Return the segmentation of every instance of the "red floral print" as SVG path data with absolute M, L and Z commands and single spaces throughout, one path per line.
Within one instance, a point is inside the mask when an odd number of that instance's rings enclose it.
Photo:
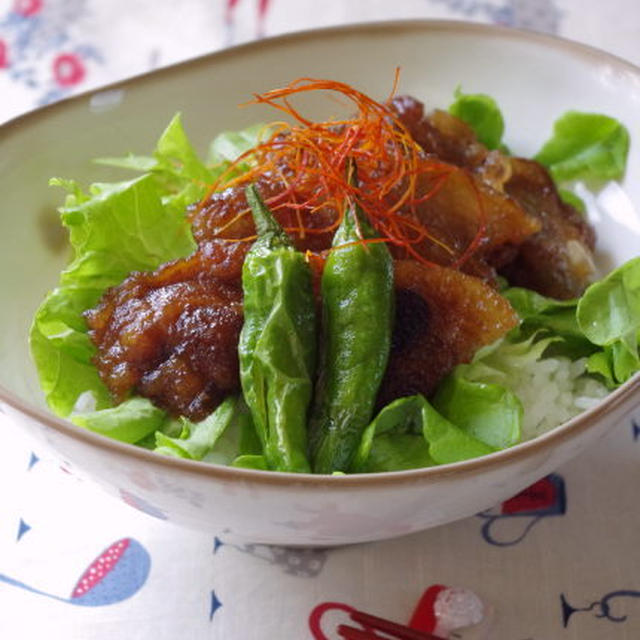
M 0 69 L 6 68 L 9 66 L 8 51 L 8 47 L 6 43 L 2 40 L 0 40 Z
M 86 71 L 82 60 L 76 55 L 69 53 L 64 53 L 57 56 L 53 62 L 53 72 L 55 80 L 61 87 L 68 87 L 79 84 L 84 79 Z
M 42 9 L 43 5 L 43 0 L 15 0 L 14 5 L 14 11 L 19 14 L 26 17 L 32 16 L 38 13 Z

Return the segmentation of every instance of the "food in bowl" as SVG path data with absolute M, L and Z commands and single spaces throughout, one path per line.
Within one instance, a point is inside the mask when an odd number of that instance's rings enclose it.
M 164 132 L 153 156 L 102 160 L 108 164 L 143 171 L 141 176 L 125 182 L 94 185 L 87 194 L 73 181 L 55 179 L 70 192 L 61 213 L 76 256 L 36 315 L 31 334 L 32 351 L 50 407 L 80 426 L 169 455 L 259 469 L 328 473 L 392 471 L 453 462 L 491 453 L 542 433 L 592 405 L 640 370 L 640 260 L 635 258 L 594 284 L 594 235 L 574 196 L 555 185 L 582 176 L 607 179 L 621 176 L 629 143 L 625 127 L 607 116 L 571 112 L 558 119 L 553 135 L 533 160 L 514 157 L 502 143 L 502 115 L 489 96 L 457 94 L 449 110 L 426 114 L 420 101 L 396 95 L 383 104 L 340 82 L 304 79 L 255 98 L 283 110 L 292 120 L 219 136 L 212 144 L 210 162 L 200 162 L 176 117 Z M 325 90 L 346 98 L 355 114 L 314 122 L 291 105 L 291 95 Z

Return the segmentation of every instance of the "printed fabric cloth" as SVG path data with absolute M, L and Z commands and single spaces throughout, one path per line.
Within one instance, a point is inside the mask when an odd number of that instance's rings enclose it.
M 640 409 L 591 450 L 509 501 L 462 521 L 400 539 L 326 551 L 234 544 L 222 532 L 194 533 L 141 513 L 68 474 L 0 414 L 0 430 L 4 435 L 0 456 L 0 638 L 103 640 L 117 638 L 246 640 L 336 638 L 335 627 L 349 606 L 405 624 L 412 616 L 441 637 L 496 640 L 637 640 L 640 636 L 640 513 L 636 487 L 640 486 Z M 398 18 L 430 17 L 479 21 L 548 32 L 592 44 L 640 64 L 640 10 L 635 0 L 397 0 L 155 0 L 0 0 L 0 122 L 80 91 L 250 39 L 316 26 Z M 324 637 L 316 627 L 321 616 Z

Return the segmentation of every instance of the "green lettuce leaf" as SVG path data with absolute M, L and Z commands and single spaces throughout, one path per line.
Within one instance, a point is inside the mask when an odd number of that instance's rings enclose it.
M 435 410 L 421 394 L 397 399 L 382 409 L 364 431 L 359 447 L 354 457 L 350 471 L 359 473 L 402 470 L 455 462 L 487 454 L 496 450 L 494 446 L 487 445 L 450 422 Z
M 626 346 L 620 342 L 616 342 L 611 345 L 604 346 L 601 351 L 597 351 L 590 356 L 587 362 L 586 368 L 589 373 L 597 375 L 604 379 L 604 383 L 612 390 L 629 379 L 640 370 L 640 364 L 637 358 L 637 354 L 630 352 Z M 640 345 L 640 333 L 638 336 L 638 342 Z
M 546 166 L 557 181 L 565 181 L 574 179 L 597 180 L 613 180 L 620 179 L 624 173 L 629 146 L 629 134 L 626 128 L 616 119 L 599 114 L 569 111 L 555 122 L 552 136 L 533 158 Z
M 585 337 L 594 344 L 603 348 L 602 355 L 595 354 L 589 358 L 588 371 L 601 374 L 610 385 L 622 384 L 640 370 L 640 257 L 629 261 L 589 287 L 577 304 L 577 322 Z
M 471 381 L 487 383 L 500 385 L 514 390 L 513 384 L 517 383 L 517 371 L 528 367 L 534 362 L 541 359 L 551 344 L 559 338 L 553 336 L 541 337 L 535 333 L 523 340 L 518 333 L 512 333 L 481 349 L 476 353 L 471 363 L 458 365 L 451 374 L 461 376 Z
M 213 176 L 211 172 L 200 159 L 197 153 L 191 144 L 183 128 L 180 114 L 176 114 L 171 121 L 159 139 L 153 155 L 157 161 L 156 170 L 165 175 L 168 179 L 173 178 L 177 179 L 179 185 L 196 181 L 202 181 L 202 187 L 206 187 L 210 183 Z
M 110 430 L 126 441 L 140 440 L 143 420 L 130 420 L 130 408 L 140 418 L 141 405 L 135 403 L 103 418 L 97 415 L 101 410 L 110 409 L 113 403 L 92 362 L 95 349 L 89 338 L 83 312 L 95 305 L 107 288 L 117 285 L 132 271 L 150 271 L 167 261 L 190 255 L 196 247 L 179 200 L 195 194 L 194 184 L 208 175 L 194 156 L 178 120 L 174 119 L 161 138 L 157 152 L 165 179 L 160 180 L 156 173 L 146 173 L 132 180 L 106 184 L 92 184 L 87 193 L 73 180 L 52 179 L 50 184 L 65 188 L 68 193 L 65 204 L 60 210 L 62 224 L 67 228 L 74 257 L 61 275 L 58 286 L 46 298 L 36 312 L 30 332 L 30 346 L 47 402 L 53 411 L 62 416 L 71 415 L 80 396 L 91 397 L 95 410 L 73 417 L 89 429 L 95 418 L 97 431 Z M 113 424 L 114 416 L 120 416 L 124 424 L 131 423 L 131 435 L 121 434 Z M 173 191 L 166 195 L 169 173 Z
M 608 345 L 618 341 L 625 341 L 632 349 L 637 347 L 637 333 L 640 328 L 640 257 L 629 261 L 589 287 L 577 304 L 577 321 L 585 336 L 596 345 Z
M 216 136 L 209 147 L 206 163 L 202 162 L 190 142 L 184 130 L 179 112 L 173 118 L 159 139 L 155 150 L 151 156 L 139 155 L 130 153 L 122 157 L 104 157 L 94 160 L 97 164 L 153 174 L 163 190 L 179 204 L 187 205 L 197 200 L 202 194 L 205 187 L 213 183 L 228 167 L 230 163 L 268 137 L 274 131 L 265 124 L 256 124 L 239 131 L 226 131 Z M 242 163 L 232 175 L 241 173 L 249 168 L 249 163 Z
M 430 454 L 429 446 L 423 436 L 409 433 L 384 433 L 376 435 L 373 440 L 369 456 L 357 472 L 366 473 L 395 471 L 427 467 L 436 464 Z
M 184 130 L 180 113 L 177 113 L 172 119 L 158 140 L 156 147 L 151 156 L 138 155 L 130 153 L 122 157 L 107 157 L 97 158 L 94 162 L 98 164 L 143 172 L 156 172 L 158 178 L 164 181 L 164 187 L 171 192 L 172 186 L 181 182 L 180 178 L 186 178 L 186 183 L 195 180 L 210 181 L 212 173 L 199 158 Z
M 574 360 L 581 357 L 588 357 L 587 372 L 601 376 L 610 388 L 618 386 L 640 371 L 640 258 L 635 258 L 613 271 L 601 280 L 590 285 L 580 299 L 560 301 L 545 297 L 530 290 L 519 288 L 508 288 L 501 292 L 509 300 L 521 319 L 521 326 L 509 335 L 512 342 L 528 338 L 552 337 L 543 355 L 564 355 Z
M 229 397 L 224 401 L 208 416 L 200 422 L 195 423 L 184 417 L 180 417 L 181 431 L 179 437 L 171 437 L 160 431 L 156 431 L 156 452 L 194 460 L 201 460 L 213 449 L 219 439 L 235 418 L 238 410 L 239 401 L 237 397 Z
M 154 177 L 164 206 L 182 213 L 187 206 L 201 198 L 207 189 L 224 170 L 226 166 L 220 166 L 213 169 L 208 168 L 199 158 L 184 130 L 179 112 L 173 118 L 159 139 L 152 156 L 142 156 L 130 154 L 120 158 L 101 158 L 95 161 L 100 164 L 144 172 Z
M 94 162 L 100 165 L 109 166 L 141 172 L 148 172 L 154 170 L 158 164 L 156 158 L 149 156 L 143 156 L 130 153 L 125 156 L 119 157 L 104 157 L 95 159 Z
M 178 436 L 172 436 L 160 431 L 155 433 L 156 446 L 155 451 L 165 455 L 221 464 L 230 464 L 241 456 L 258 455 L 263 452 L 248 410 L 241 396 L 231 396 L 224 401 L 205 420 L 195 423 L 182 416 L 179 420 L 181 431 Z
M 577 299 L 567 300 L 558 300 L 544 296 L 532 290 L 519 287 L 510 287 L 501 291 L 502 295 L 507 298 L 522 321 L 534 321 L 546 326 L 547 323 L 555 323 L 558 317 L 564 317 L 566 311 L 574 314 L 577 304 Z M 573 329 L 573 323 L 566 328 Z M 574 321 L 576 331 L 578 325 Z
M 49 407 L 60 416 L 70 415 L 79 396 L 84 393 L 90 393 L 97 410 L 112 406 L 110 394 L 100 379 L 96 368 L 92 363 L 95 349 L 87 334 L 81 314 L 87 308 L 99 297 L 99 291 L 91 290 L 75 290 L 69 287 L 56 289 L 47 297 L 38 310 L 30 330 L 30 350 L 36 366 L 42 390 Z
M 208 155 L 208 162 L 214 165 L 225 162 L 234 162 L 239 156 L 253 148 L 259 143 L 269 137 L 273 130 L 265 124 L 256 124 L 239 131 L 226 131 L 218 134 L 210 144 Z
M 378 471 L 388 471 L 431 466 L 436 463 L 431 457 L 427 444 L 422 434 L 422 424 L 421 409 L 424 398 L 420 395 L 398 399 L 385 406 L 363 432 L 360 443 L 351 465 L 351 471 L 363 473 Z
M 459 371 L 449 376 L 440 384 L 432 401 L 434 408 L 449 420 L 477 439 L 492 447 L 499 449 L 509 447 L 520 441 L 523 415 L 523 406 L 517 396 L 509 389 L 499 384 L 473 381 L 464 378 Z
M 551 336 L 555 338 L 549 345 L 544 356 L 564 356 L 574 360 L 581 357 L 591 355 L 597 348 L 585 336 L 578 324 L 576 313 L 578 300 L 557 300 L 543 296 L 533 291 L 523 288 L 514 287 L 505 289 L 501 292 L 510 302 L 521 320 L 521 325 L 510 334 L 513 342 L 526 339 L 535 334 L 538 338 Z
M 586 369 L 589 373 L 599 376 L 609 388 L 615 388 L 617 385 L 616 379 L 613 368 L 613 358 L 610 346 L 609 348 L 605 347 L 605 348 L 592 354 L 587 360 Z
M 470 428 L 479 430 L 489 442 L 507 441 L 514 438 L 517 430 L 521 429 L 523 414 L 519 409 L 519 398 L 522 393 L 522 384 L 529 384 L 528 372 L 548 351 L 550 346 L 560 339 L 556 336 L 541 337 L 537 332 L 524 339 L 515 332 L 476 352 L 472 363 L 458 365 L 454 370 L 442 383 L 443 391 L 437 402 L 434 397 L 434 406 L 441 404 L 447 418 L 455 419 L 456 414 L 478 412 L 477 418 L 471 415 L 458 417 Z M 450 407 L 452 395 L 457 395 L 460 402 L 464 391 L 470 392 L 473 406 Z M 491 423 L 485 424 L 496 411 L 496 433 L 491 433 Z M 480 384 L 478 388 L 466 388 L 462 381 Z M 448 385 L 454 386 L 452 390 L 445 390 Z M 501 406 L 504 393 L 505 406 Z M 525 372 L 523 377 L 519 372 Z
M 473 129 L 479 141 L 491 150 L 500 148 L 504 131 L 504 120 L 501 112 L 495 100 L 486 94 L 464 94 L 458 86 L 455 92 L 455 101 L 449 106 L 449 112 L 465 122 Z
M 247 455 L 249 454 L 239 456 L 230 463 L 230 466 L 264 471 L 271 470 L 264 455 Z
M 178 437 L 182 432 L 182 425 L 179 419 L 173 418 L 166 415 L 164 421 L 159 425 L 159 429 L 152 431 L 142 438 L 135 442 L 136 446 L 142 447 L 154 451 L 157 445 L 157 433 L 160 432 L 170 437 Z
M 263 124 L 257 124 L 240 131 L 229 131 L 223 132 L 216 136 L 209 147 L 208 156 L 208 163 L 213 166 L 217 173 L 225 173 L 225 179 L 229 180 L 241 175 L 250 170 L 252 161 L 250 157 L 238 163 L 230 170 L 230 164 L 234 162 L 243 154 L 256 146 L 267 138 L 274 130 L 268 126 Z
M 91 362 L 95 350 L 88 336 L 83 312 L 96 304 L 105 290 L 120 283 L 131 271 L 155 269 L 162 262 L 190 254 L 195 246 L 183 216 L 167 210 L 162 204 L 155 181 L 147 174 L 131 181 L 106 185 L 93 185 L 90 194 L 80 194 L 77 186 L 65 181 L 64 186 L 72 189 L 66 205 L 61 209 L 61 219 L 67 229 L 74 252 L 73 260 L 60 276 L 59 286 L 48 295 L 37 311 L 30 332 L 30 347 L 48 404 L 59 415 L 66 416 L 71 412 L 78 397 L 85 392 L 92 392 L 97 410 L 111 406 L 110 397 Z
M 165 412 L 154 406 L 147 398 L 134 397 L 114 407 L 96 411 L 73 413 L 69 419 L 75 424 L 114 439 L 130 443 L 136 443 L 146 436 L 160 428 L 166 418 Z
M 425 439 L 429 444 L 429 450 L 432 457 L 438 464 L 446 464 L 482 456 L 494 452 L 496 448 L 480 440 L 458 426 L 453 424 L 435 409 L 432 405 L 425 401 L 421 407 L 422 432 Z

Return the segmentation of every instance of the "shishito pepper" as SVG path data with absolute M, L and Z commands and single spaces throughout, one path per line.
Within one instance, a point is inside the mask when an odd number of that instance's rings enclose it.
M 331 473 L 335 471 L 347 472 L 363 432 L 372 418 L 376 397 L 387 363 L 390 347 L 393 310 L 393 267 L 391 255 L 385 243 L 369 241 L 377 236 L 357 202 L 351 201 L 333 240 L 333 246 L 325 265 L 321 282 L 322 300 L 322 335 L 319 373 L 310 423 L 310 448 L 314 473 Z
M 264 450 L 265 460 L 271 469 L 280 471 L 309 472 L 310 466 L 307 457 L 307 414 L 313 390 L 316 350 L 315 309 L 310 269 L 302 253 L 298 252 L 262 200 L 255 186 L 250 185 L 246 191 L 247 200 L 251 208 L 258 236 L 247 255 L 243 266 L 242 279 L 244 294 L 244 322 L 238 347 L 242 390 Z

